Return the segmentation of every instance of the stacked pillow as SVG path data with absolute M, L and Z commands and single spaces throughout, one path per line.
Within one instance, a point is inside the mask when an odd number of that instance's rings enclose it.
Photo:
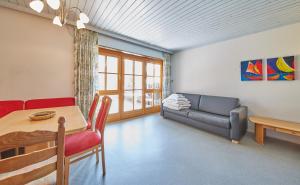
M 191 104 L 189 100 L 182 95 L 180 94 L 173 94 L 171 95 L 162 101 L 164 107 L 171 108 L 169 109 L 179 110 L 186 109 L 191 107 Z

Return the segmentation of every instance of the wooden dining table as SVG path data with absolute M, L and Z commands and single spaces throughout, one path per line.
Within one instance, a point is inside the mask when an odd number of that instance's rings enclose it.
M 83 115 L 78 106 L 68 106 L 64 107 L 47 108 L 39 109 L 23 110 L 15 111 L 1 118 L 0 119 L 0 135 L 4 135 L 13 132 L 19 132 L 21 131 L 26 132 L 30 132 L 38 130 L 51 131 L 57 132 L 58 126 L 58 118 L 61 116 L 65 117 L 66 122 L 65 123 L 65 127 L 66 135 L 71 134 L 85 130 L 87 125 L 86 121 Z M 56 115 L 52 118 L 46 120 L 38 121 L 30 121 L 29 116 L 37 112 L 41 112 L 43 111 L 55 111 Z M 38 145 L 34 146 L 25 148 L 25 153 L 27 153 L 45 147 L 45 145 Z

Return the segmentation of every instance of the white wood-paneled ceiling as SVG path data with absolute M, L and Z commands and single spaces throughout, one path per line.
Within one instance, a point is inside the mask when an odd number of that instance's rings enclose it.
M 293 23 L 300 22 L 300 0 L 67 0 L 67 6 L 71 7 L 75 6 L 83 10 L 90 18 L 90 26 L 129 37 L 154 45 L 174 51 L 207 44 L 257 32 Z M 18 6 L 29 8 L 29 4 L 30 0 L 0 0 Z M 43 13 L 54 15 L 56 13 L 47 6 Z

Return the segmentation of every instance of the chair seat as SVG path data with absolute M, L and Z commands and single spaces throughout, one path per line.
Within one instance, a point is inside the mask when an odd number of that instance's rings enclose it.
M 71 135 L 65 137 L 65 156 L 70 156 L 74 154 L 82 152 L 97 145 L 101 143 L 101 138 L 99 135 L 92 131 L 85 131 Z

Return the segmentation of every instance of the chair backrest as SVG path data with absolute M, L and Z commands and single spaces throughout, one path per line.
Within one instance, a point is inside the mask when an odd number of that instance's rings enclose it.
M 19 110 L 23 110 L 24 108 L 24 101 L 20 100 L 9 100 L 7 101 L 0 101 L 0 118 L 14 111 Z
M 110 97 L 106 96 L 105 95 L 102 99 L 101 104 L 101 106 L 98 113 L 96 121 L 96 130 L 100 131 L 101 134 L 103 134 L 107 117 L 108 116 L 111 104 L 112 101 Z
M 96 109 L 99 101 L 99 95 L 97 92 L 94 96 L 94 97 L 90 110 L 89 109 L 88 120 L 90 120 L 92 122 L 94 115 Z
M 5 173 L 9 173 L 14 172 L 18 170 L 49 159 L 55 156 L 57 156 L 56 162 L 50 163 L 26 172 L 21 173 L 17 173 L 17 175 L 10 176 L 0 180 L 0 185 L 12 185 L 10 184 L 18 185 L 25 184 L 43 177 L 51 173 L 56 170 L 57 171 L 56 176 L 57 185 L 63 185 L 64 163 L 64 154 L 65 126 L 64 128 L 65 118 L 61 116 L 58 121 L 58 132 L 43 131 L 23 132 L 14 132 L 4 135 L 0 136 L 0 150 L 3 150 L 13 148 L 17 148 L 21 146 L 29 146 L 34 144 L 43 143 L 51 141 L 56 141 L 54 142 L 58 144 L 56 146 L 37 151 L 30 153 L 0 160 L 0 175 Z
M 29 100 L 25 102 L 25 109 L 35 109 L 46 108 L 59 107 L 70 106 L 74 106 L 75 104 L 75 98 L 73 97 L 67 97 L 65 98 L 59 98 L 41 99 L 35 99 Z

